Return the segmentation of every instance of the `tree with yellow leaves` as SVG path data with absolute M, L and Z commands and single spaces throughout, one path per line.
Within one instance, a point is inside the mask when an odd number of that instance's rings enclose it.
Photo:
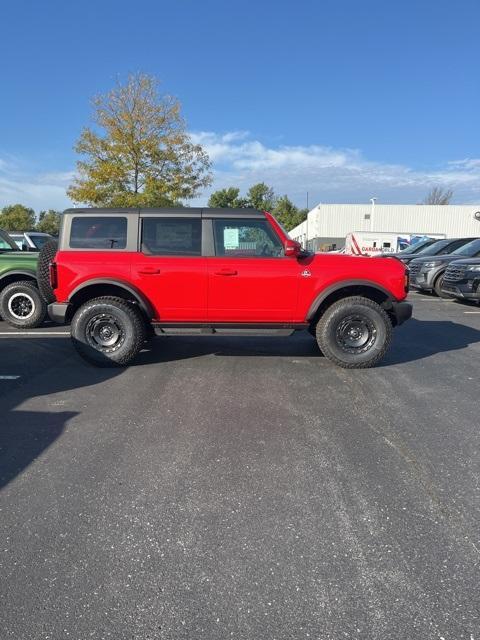
M 159 95 L 157 79 L 144 74 L 130 75 L 125 85 L 119 83 L 107 94 L 98 96 L 93 100 L 95 129 L 85 127 L 74 149 L 83 157 L 77 164 L 78 174 L 67 192 L 73 202 L 102 207 L 151 207 L 180 205 L 182 200 L 196 196 L 202 187 L 208 186 L 211 182 L 209 158 L 201 146 L 192 142 L 181 114 L 181 106 L 178 100 L 168 95 Z

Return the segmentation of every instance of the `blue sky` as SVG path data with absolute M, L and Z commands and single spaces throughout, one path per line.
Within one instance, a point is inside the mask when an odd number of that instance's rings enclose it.
M 304 206 L 307 190 L 312 205 L 318 202 L 363 202 L 376 195 L 380 202 L 418 202 L 434 184 L 454 188 L 456 202 L 480 202 L 480 2 L 476 0 L 248 0 L 84 0 L 80 2 L 19 0 L 3 4 L 0 46 L 0 206 L 21 200 L 37 209 L 68 206 L 64 188 L 71 179 L 76 159 L 72 147 L 82 127 L 89 123 L 91 96 L 109 90 L 118 76 L 125 78 L 130 72 L 143 71 L 158 76 L 165 91 L 180 98 L 191 134 L 205 145 L 214 163 L 215 188 L 237 184 L 243 188 L 262 179 Z M 196 202 L 203 205 L 209 197 L 206 191 Z

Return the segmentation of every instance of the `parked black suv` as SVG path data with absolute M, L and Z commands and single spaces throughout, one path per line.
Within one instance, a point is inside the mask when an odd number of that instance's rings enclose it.
M 443 279 L 442 290 L 446 295 L 464 299 L 476 300 L 480 302 L 480 258 L 456 260 L 449 265 L 446 270 Z
M 460 259 L 466 256 L 476 256 L 480 251 L 480 239 L 476 238 L 464 238 L 462 239 L 455 239 L 441 240 L 427 249 L 411 261 L 409 266 L 411 287 L 421 290 L 435 293 L 440 296 L 444 295 L 441 288 L 444 273 L 447 266 L 451 261 Z

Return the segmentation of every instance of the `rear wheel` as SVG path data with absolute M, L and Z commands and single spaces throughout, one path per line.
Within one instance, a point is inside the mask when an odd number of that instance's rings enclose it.
M 379 304 L 367 298 L 356 296 L 342 299 L 331 305 L 323 314 L 316 326 L 316 337 L 318 345 L 325 356 L 340 367 L 347 368 L 367 368 L 375 366 L 383 357 L 388 349 L 392 338 L 392 325 L 389 316 Z
M 0 314 L 5 321 L 10 325 L 19 328 L 25 329 L 38 327 L 45 319 L 47 311 L 46 304 L 37 287 L 30 281 L 19 281 L 6 286 L 2 291 L 0 295 Z
M 107 367 L 124 366 L 128 364 L 134 359 L 141 349 L 146 337 L 146 328 L 145 321 L 140 312 L 134 305 L 120 298 L 112 297 L 100 297 L 87 302 L 78 309 L 73 317 L 71 325 L 71 335 L 73 343 L 78 353 L 87 361 L 97 366 Z

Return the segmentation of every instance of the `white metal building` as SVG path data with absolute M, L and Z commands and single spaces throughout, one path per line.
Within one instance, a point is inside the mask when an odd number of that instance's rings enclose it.
M 480 205 L 405 205 L 367 203 L 369 204 L 319 204 L 308 213 L 307 220 L 290 231 L 290 236 L 309 248 L 315 250 L 325 250 L 344 247 L 346 234 L 353 231 L 376 231 L 423 235 L 434 234 L 443 234 L 447 237 L 480 237 Z

